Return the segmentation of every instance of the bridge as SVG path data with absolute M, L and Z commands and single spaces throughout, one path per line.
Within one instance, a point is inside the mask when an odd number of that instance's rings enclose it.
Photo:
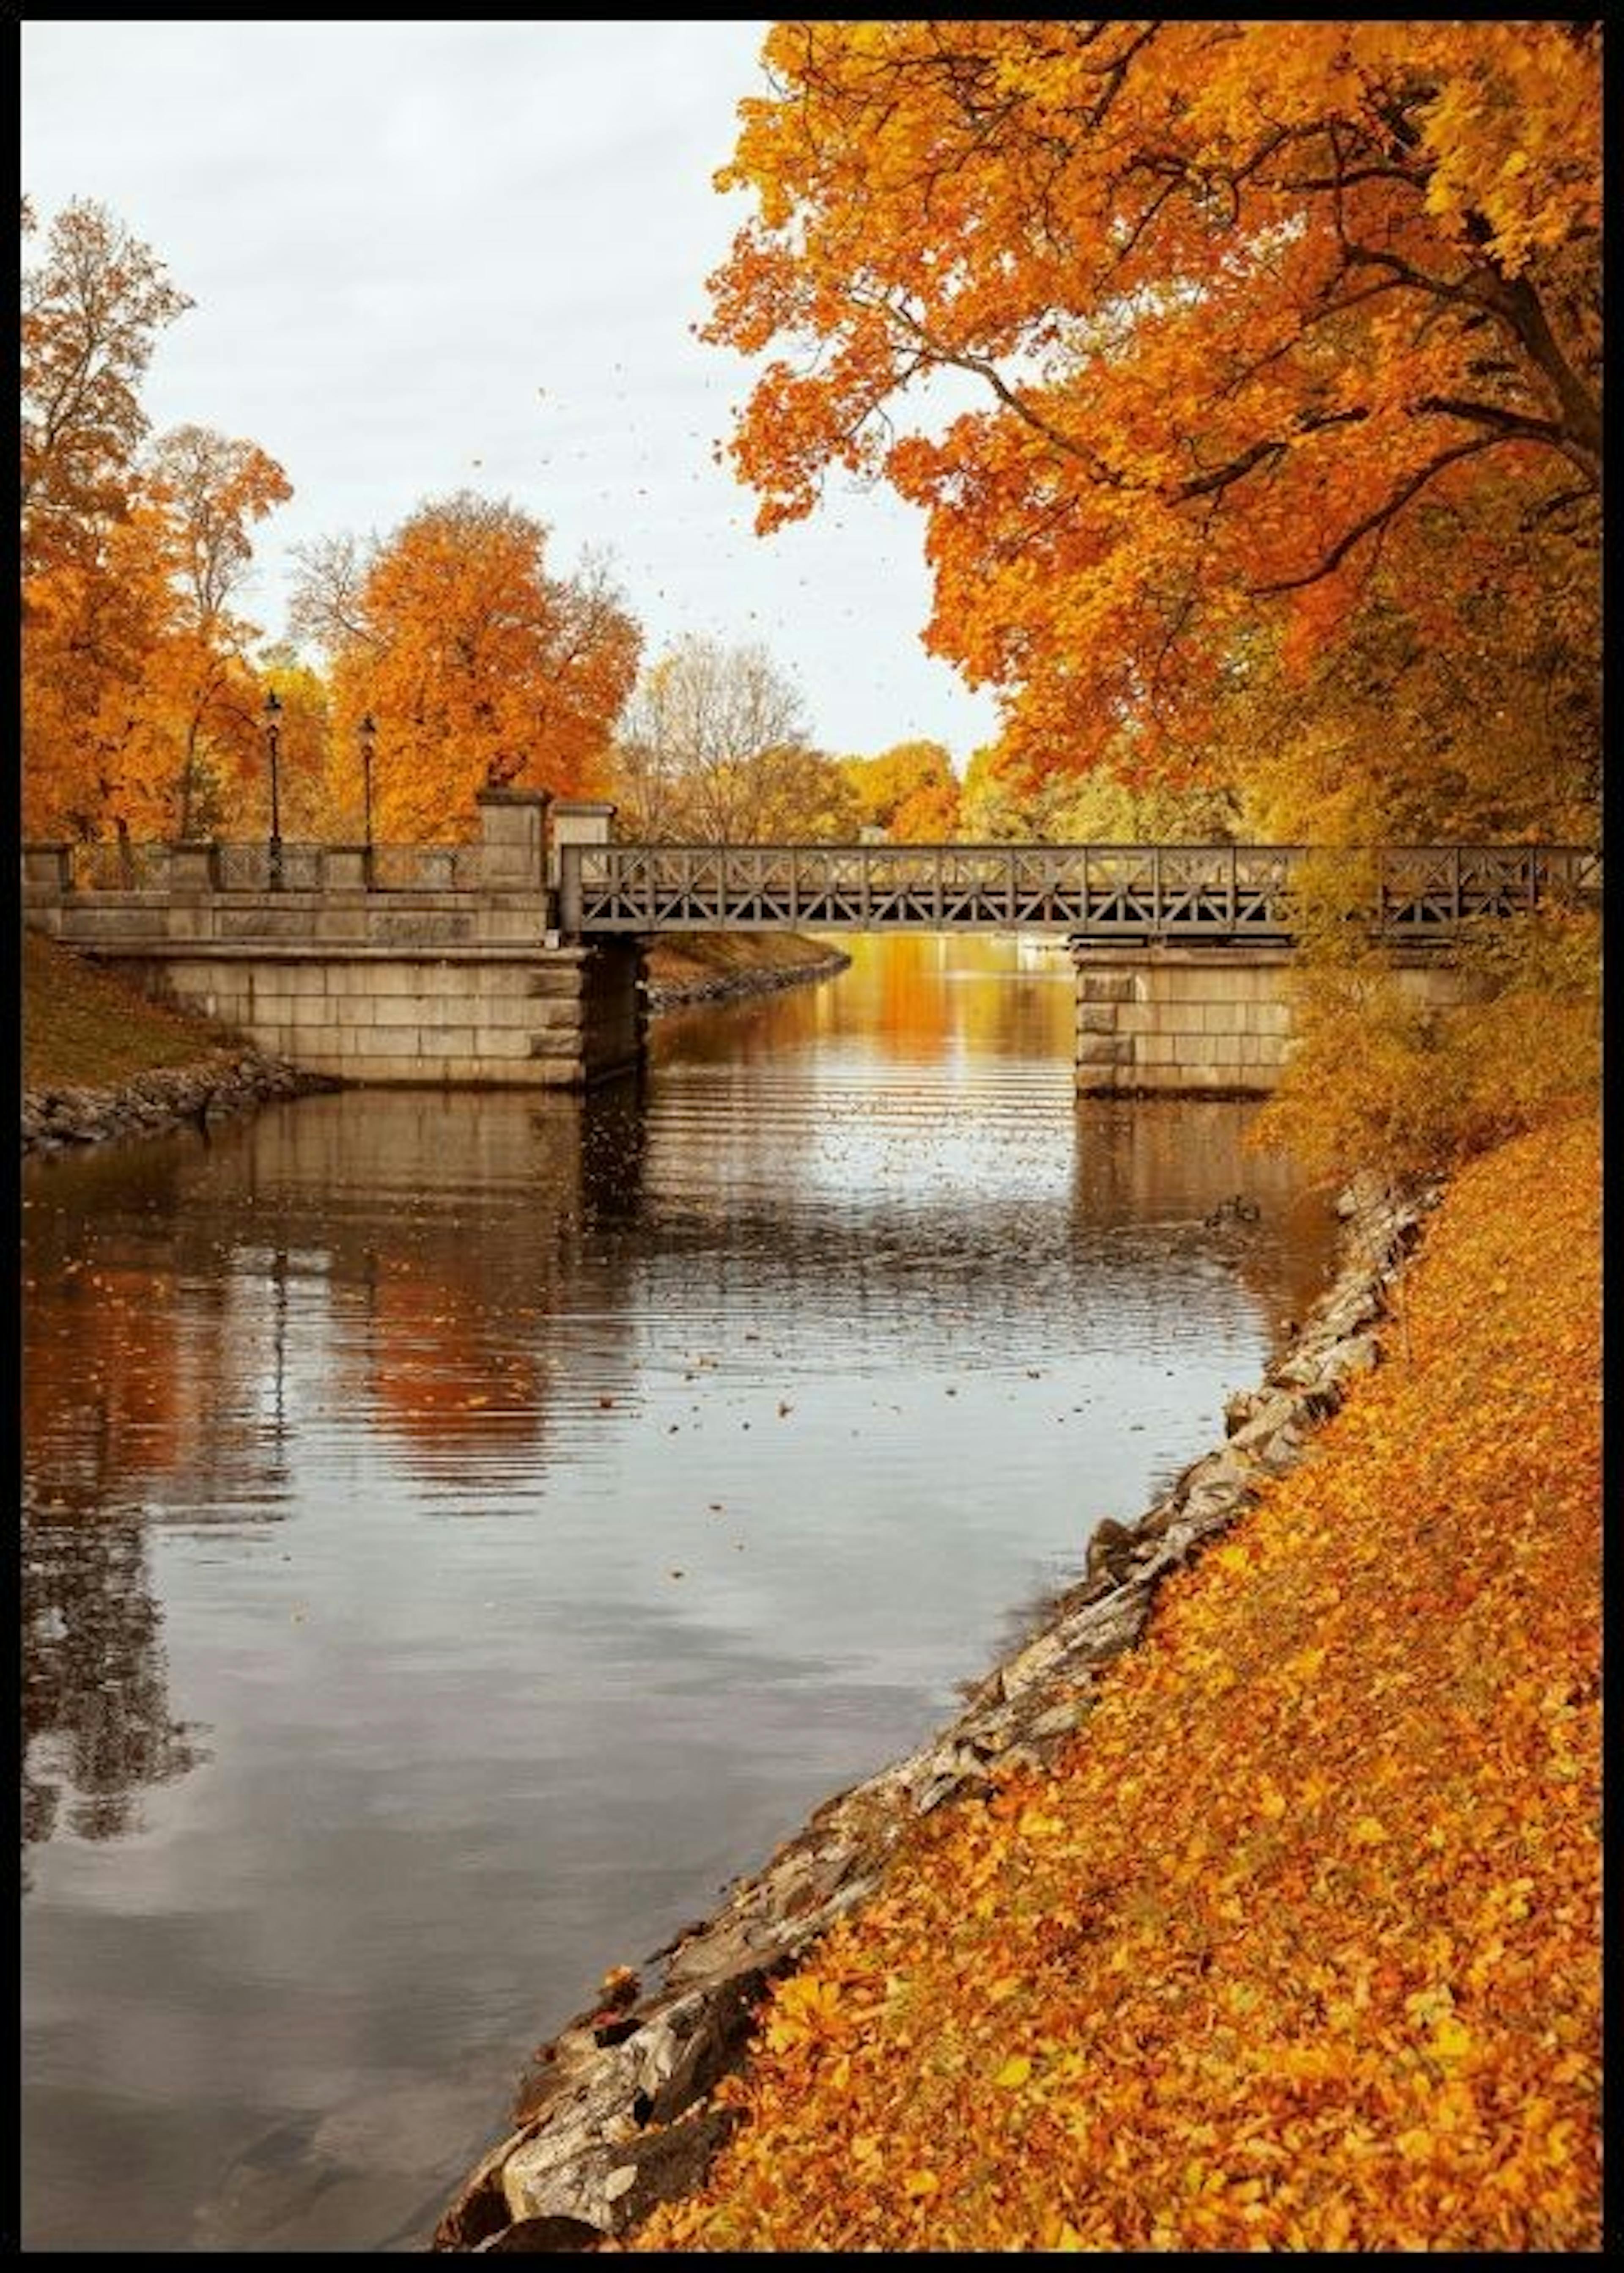
M 1069 845 L 666 845 L 613 842 L 611 806 L 509 791 L 480 795 L 478 839 L 453 846 L 173 844 L 167 845 L 23 846 L 24 921 L 308 1069 L 364 1083 L 578 1087 L 640 1062 L 644 1046 L 643 942 L 662 933 L 720 929 L 1045 931 L 1066 937 L 1076 970 L 1076 1076 L 1081 1094 L 1263 1094 L 1273 1087 L 1290 1046 L 1294 927 L 1314 874 L 1348 864 L 1349 904 L 1389 948 L 1406 989 L 1429 1004 L 1459 1000 L 1463 982 L 1448 954 L 1466 925 L 1548 904 L 1599 897 L 1601 856 L 1576 846 L 1411 846 L 1332 854 L 1306 847 Z
M 1369 929 L 1392 942 L 1449 944 L 1463 920 L 1501 915 L 1599 888 L 1599 857 L 1573 847 L 1462 846 L 1374 847 L 1366 851 L 1327 853 L 1306 847 L 1090 845 L 677 846 L 602 843 L 566 844 L 559 860 L 559 928 L 565 937 L 721 929 L 1012 929 L 1059 931 L 1085 944 L 1183 941 L 1194 944 L 1287 944 L 1293 937 L 1304 883 L 1342 865 L 1361 881 Z

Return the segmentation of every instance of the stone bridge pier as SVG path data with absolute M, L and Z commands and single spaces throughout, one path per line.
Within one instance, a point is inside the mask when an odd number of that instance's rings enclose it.
M 1293 1045 L 1294 956 L 1289 946 L 1193 946 L 1158 942 L 1131 948 L 1072 942 L 1076 975 L 1076 1090 L 1089 1097 L 1264 1096 L 1276 1087 Z M 1395 958 L 1399 986 L 1418 1008 L 1444 1009 L 1463 1001 L 1468 981 L 1433 949 L 1398 950 Z

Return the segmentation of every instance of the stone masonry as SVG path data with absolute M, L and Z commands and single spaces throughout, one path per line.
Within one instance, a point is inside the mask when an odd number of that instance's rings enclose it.
M 1192 948 L 1156 945 L 1125 951 L 1076 948 L 1076 1089 L 1082 1096 L 1263 1095 L 1274 1090 L 1292 1046 L 1292 956 L 1289 949 L 1261 947 Z M 1442 1009 L 1461 1001 L 1463 980 L 1455 970 L 1420 950 L 1398 964 L 1399 984 L 1420 1006 Z
M 591 945 L 560 943 L 546 866 L 545 797 L 530 791 L 482 792 L 477 889 L 371 890 L 363 848 L 327 848 L 319 889 L 218 889 L 208 845 L 174 848 L 166 889 L 75 890 L 65 846 L 25 847 L 24 921 L 103 963 L 152 995 L 198 1013 L 306 1074 L 355 1084 L 578 1088 L 639 1063 L 647 1017 L 640 941 L 618 938 Z M 555 806 L 555 834 L 589 842 L 608 835 L 610 806 Z
M 149 993 L 204 1016 L 306 1071 L 352 1083 L 577 1088 L 636 1064 L 641 1056 L 646 1017 L 640 942 L 617 941 L 590 947 L 447 948 L 437 955 L 372 948 L 101 949 L 98 958 Z

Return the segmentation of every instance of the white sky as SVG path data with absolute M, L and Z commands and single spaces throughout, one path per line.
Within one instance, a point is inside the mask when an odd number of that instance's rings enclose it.
M 272 638 L 284 630 L 288 550 L 318 535 L 390 531 L 418 501 L 466 487 L 513 501 L 549 526 L 551 570 L 567 574 L 587 547 L 607 550 L 652 655 L 685 631 L 763 645 L 804 696 L 811 739 L 831 752 L 872 754 L 916 735 L 944 741 L 960 765 L 995 731 L 995 709 L 919 644 L 930 603 L 922 517 L 891 496 L 836 479 L 815 519 L 767 539 L 752 533 L 755 499 L 710 458 L 750 378 L 743 359 L 691 336 L 709 309 L 704 286 L 749 205 L 714 191 L 711 175 L 732 154 L 737 100 L 757 88 L 763 23 L 28 22 L 22 25 L 21 176 L 43 227 L 74 196 L 99 200 L 153 250 L 197 305 L 161 336 L 142 395 L 155 431 L 190 421 L 256 441 L 282 465 L 296 493 L 259 531 L 251 612 Z

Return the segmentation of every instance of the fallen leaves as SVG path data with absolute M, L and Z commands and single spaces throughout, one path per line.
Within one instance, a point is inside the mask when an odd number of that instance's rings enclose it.
M 909 1831 L 879 1889 L 776 1988 L 751 2067 L 716 2095 L 745 2115 L 700 2194 L 659 2209 L 622 2247 L 633 2248 L 1592 2249 L 1599 2247 L 1599 1172 L 1595 1125 L 1576 1118 L 1520 1140 L 1461 1173 L 1406 1280 L 1411 1357 L 1394 1346 L 1320 1435 L 1320 1457 L 1271 1485 L 1226 1544 L 1164 1586 L 1143 1644 L 1100 1681 L 1090 1721 L 1052 1772 L 1006 1774 L 987 1798 L 941 1809 Z

